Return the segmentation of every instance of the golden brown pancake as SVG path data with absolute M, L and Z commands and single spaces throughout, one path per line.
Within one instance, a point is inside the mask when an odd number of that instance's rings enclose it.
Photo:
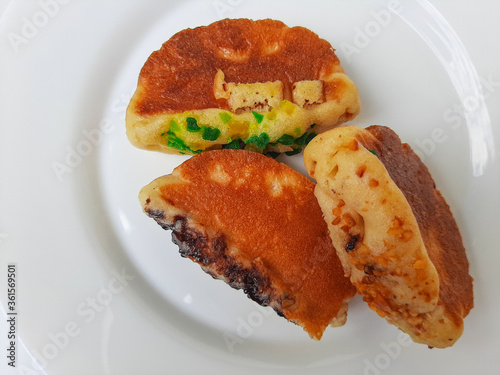
M 288 27 L 280 21 L 269 20 L 225 19 L 206 26 L 184 30 L 176 34 L 151 55 L 141 70 L 137 88 L 127 111 L 127 134 L 131 143 L 137 147 L 169 153 L 196 153 L 225 146 L 231 148 L 249 148 L 255 151 L 299 152 L 313 132 L 317 133 L 355 117 L 359 112 L 359 96 L 355 85 L 345 74 L 331 45 L 304 27 Z
M 347 301 L 353 297 L 355 290 L 347 278 L 330 240 L 327 227 L 313 192 L 314 183 L 289 167 L 261 154 L 243 150 L 217 150 L 196 155 L 176 168 L 171 175 L 160 177 L 142 189 L 139 198 L 146 214 L 153 218 L 165 229 L 171 229 L 173 241 L 179 245 L 181 255 L 198 263 L 204 271 L 238 289 L 242 289 L 251 299 L 264 306 L 270 306 L 280 315 L 301 326 L 315 339 L 320 339 L 327 325 L 341 325 L 345 323 L 347 311 Z
M 453 345 L 463 332 L 463 319 L 473 306 L 472 279 L 468 272 L 469 266 L 459 229 L 445 200 L 436 188 L 429 171 L 407 144 L 402 144 L 398 136 L 387 127 L 371 126 L 365 130 L 354 126 L 347 126 L 331 130 L 315 138 L 305 149 L 304 160 L 310 174 L 318 183 L 315 192 L 330 229 L 332 240 L 341 260 L 353 283 L 371 308 L 410 335 L 414 341 L 441 348 Z

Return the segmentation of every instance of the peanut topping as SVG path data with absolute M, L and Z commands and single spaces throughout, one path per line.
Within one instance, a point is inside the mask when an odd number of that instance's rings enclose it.
M 350 227 L 354 227 L 356 224 L 356 222 L 349 213 L 347 213 L 342 215 L 342 219 L 347 226 Z
M 359 148 L 359 146 L 357 140 L 353 139 L 348 145 L 348 148 L 353 151 L 357 151 Z
M 368 255 L 370 253 L 370 249 L 367 246 L 363 245 L 362 246 L 361 245 L 357 251 L 358 254 L 361 255 Z
M 357 176 L 361 178 L 364 174 L 367 168 L 366 165 L 363 165 L 359 167 L 356 172 Z
M 375 258 L 375 262 L 378 264 L 382 265 L 383 266 L 387 266 L 388 264 L 388 259 L 386 259 L 386 258 L 382 256 L 379 256 Z
M 396 215 L 395 217 L 392 224 L 393 228 L 398 228 L 402 226 L 403 225 L 403 221 L 399 218 Z
M 404 232 L 403 228 L 400 227 L 396 228 L 392 227 L 387 231 L 387 235 L 388 234 L 392 236 L 396 236 L 398 237 L 402 236 L 403 232 Z
M 398 238 L 402 239 L 403 242 L 408 242 L 413 236 L 413 232 L 410 230 L 405 230 L 403 227 L 403 222 L 400 218 L 396 217 L 395 217 L 392 223 L 392 228 L 388 229 L 387 234 L 398 237 Z
M 408 242 L 413 236 L 413 232 L 410 230 L 406 230 L 402 233 L 401 237 L 404 242 Z

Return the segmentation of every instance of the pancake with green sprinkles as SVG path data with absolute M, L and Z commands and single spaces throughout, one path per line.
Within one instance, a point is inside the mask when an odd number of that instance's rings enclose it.
M 126 118 L 127 136 L 133 145 L 142 149 L 181 154 L 196 154 L 206 150 L 226 148 L 242 148 L 263 153 L 298 153 L 315 135 L 355 117 L 360 112 L 360 101 L 356 86 L 345 73 L 330 43 L 304 27 L 288 27 L 282 22 L 273 20 L 225 19 L 206 26 L 181 31 L 173 36 L 148 58 L 139 75 L 138 85 L 129 105 Z
M 328 325 L 339 326 L 345 323 L 347 315 L 347 303 L 356 293 L 345 274 L 328 234 L 328 229 L 314 194 L 314 183 L 301 174 L 269 157 L 252 151 L 227 149 L 210 151 L 193 156 L 174 170 L 172 174 L 158 178 L 142 189 L 139 195 L 139 199 L 145 213 L 166 230 L 172 230 L 172 239 L 179 247 L 180 254 L 199 264 L 203 270 L 213 277 L 224 281 L 234 288 L 243 290 L 248 297 L 263 306 L 270 306 L 280 315 L 302 327 L 313 338 L 319 340 Z

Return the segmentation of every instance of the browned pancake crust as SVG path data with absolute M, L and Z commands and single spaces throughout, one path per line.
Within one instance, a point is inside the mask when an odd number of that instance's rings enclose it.
M 150 115 L 163 112 L 178 113 L 190 110 L 213 108 L 230 109 L 226 99 L 216 99 L 214 93 L 214 78 L 219 68 L 224 72 L 226 82 L 242 83 L 271 82 L 279 80 L 284 84 L 284 99 L 291 100 L 293 83 L 304 80 L 318 80 L 320 75 L 324 76 L 337 71 L 343 71 L 331 45 L 306 28 L 300 27 L 289 28 L 282 22 L 268 19 L 257 21 L 245 19 L 226 19 L 207 26 L 184 30 L 176 34 L 157 51 L 152 54 L 140 72 L 139 85 L 145 87 L 135 109 L 139 115 Z M 337 92 L 342 93 L 342 87 L 338 87 L 340 81 L 325 82 L 324 91 L 326 97 L 334 99 Z M 225 58 L 229 55 L 241 57 L 241 61 Z M 272 51 L 269 46 L 276 46 L 276 52 Z
M 359 139 L 365 148 L 376 151 L 378 157 L 383 163 L 392 179 L 403 193 L 409 204 L 417 221 L 428 254 L 438 273 L 440 286 L 439 296 L 449 316 L 453 318 L 457 327 L 462 325 L 462 318 L 466 316 L 473 307 L 473 280 L 468 271 L 469 265 L 460 232 L 448 205 L 435 185 L 434 181 L 427 168 L 413 151 L 408 144 L 402 144 L 397 134 L 387 127 L 379 126 L 371 126 L 366 129 L 378 140 L 368 139 Z
M 215 277 L 223 279 L 235 288 L 242 288 L 254 300 L 263 305 L 270 305 L 281 315 L 303 327 L 313 338 L 320 339 L 324 330 L 336 317 L 345 318 L 345 304 L 356 292 L 346 276 L 329 237 L 327 226 L 314 194 L 314 183 L 289 167 L 257 153 L 240 150 L 219 150 L 206 152 L 193 157 L 174 170 L 173 174 L 156 180 L 141 191 L 140 199 L 146 213 L 157 220 L 165 229 L 174 229 L 173 240 L 179 244 L 182 254 L 199 263 L 203 269 Z M 172 216 L 171 211 L 179 213 Z

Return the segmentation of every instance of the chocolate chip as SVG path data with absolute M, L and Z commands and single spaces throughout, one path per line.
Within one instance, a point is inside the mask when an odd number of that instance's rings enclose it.
M 147 215 L 156 220 L 157 219 L 164 219 L 165 217 L 165 215 L 163 211 L 159 210 L 153 210 L 147 209 L 146 211 Z
M 235 258 L 227 254 L 227 244 L 225 236 L 221 234 L 208 238 L 206 233 L 190 225 L 188 218 L 178 215 L 173 218 L 173 223 L 168 223 L 161 218 L 165 215 L 161 212 L 152 210 L 149 214 L 165 229 L 171 229 L 173 242 L 178 245 L 181 256 L 186 257 L 200 264 L 205 272 L 217 279 L 223 278 L 232 287 L 236 289 L 242 289 L 249 298 L 263 306 L 271 305 L 280 316 L 284 316 L 280 306 L 281 296 L 277 294 L 268 277 L 254 264 L 247 266 L 237 262 Z
M 349 252 L 355 249 L 356 244 L 359 239 L 359 235 L 355 235 L 351 237 L 349 241 L 346 245 L 345 248 L 346 252 Z

